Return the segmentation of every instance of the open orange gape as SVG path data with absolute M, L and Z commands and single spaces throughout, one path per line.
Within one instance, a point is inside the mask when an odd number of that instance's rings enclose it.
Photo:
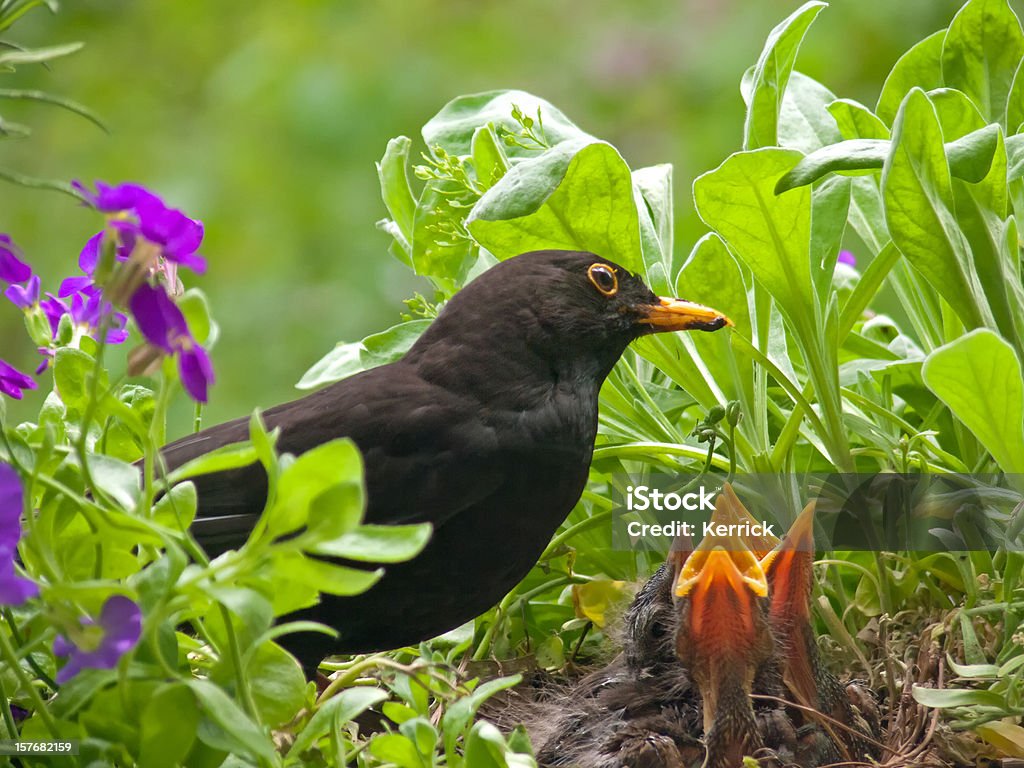
M 806 506 L 781 542 L 773 536 L 706 536 L 692 553 L 677 545 L 669 559 L 674 572 L 673 595 L 677 605 L 676 652 L 699 692 L 702 705 L 707 768 L 737 768 L 745 756 L 766 756 L 765 747 L 785 746 L 785 759 L 802 766 L 817 766 L 832 762 L 859 760 L 872 754 L 870 735 L 876 730 L 851 703 L 851 696 L 821 662 L 812 630 L 810 608 L 814 555 L 813 502 Z M 717 500 L 711 523 L 748 523 L 754 520 L 728 483 Z M 777 711 L 771 719 L 756 716 L 754 702 L 757 695 L 789 701 L 782 717 Z

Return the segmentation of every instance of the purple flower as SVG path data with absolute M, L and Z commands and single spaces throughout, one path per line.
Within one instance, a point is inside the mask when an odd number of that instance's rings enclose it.
M 15 569 L 18 543 L 21 537 L 21 516 L 24 499 L 22 484 L 18 475 L 12 467 L 4 463 L 0 463 L 0 605 L 20 605 L 30 598 L 38 595 L 38 586 L 33 582 L 18 575 Z
M 856 258 L 852 252 L 848 250 L 841 250 L 838 256 L 837 262 L 852 267 L 856 267 Z
M 138 185 L 128 184 L 110 187 L 100 182 L 96 183 L 97 193 L 90 192 L 77 180 L 74 185 L 94 206 L 105 213 L 118 214 L 109 224 L 121 235 L 117 253 L 118 260 L 126 260 L 135 247 L 138 236 L 158 246 L 160 256 L 166 261 L 182 265 L 200 273 L 206 270 L 206 261 L 196 253 L 204 236 L 203 224 L 186 216 L 183 212 L 169 207 L 155 194 Z M 104 233 L 98 233 L 88 242 L 80 255 L 80 265 L 85 273 L 91 275 L 97 263 Z
M 32 274 L 31 268 L 20 260 L 17 249 L 8 234 L 0 234 L 0 280 L 9 283 L 21 283 L 29 279 Z
M 34 380 L 19 371 L 1 359 L 0 360 L 0 393 L 5 394 L 14 399 L 21 400 L 23 390 L 35 389 L 37 386 Z
M 56 680 L 59 684 L 65 683 L 85 668 L 112 669 L 122 656 L 133 649 L 141 636 L 141 612 L 137 604 L 126 596 L 114 595 L 106 600 L 97 623 L 87 616 L 82 623 L 80 639 L 73 643 L 63 636 L 58 636 L 53 643 L 53 653 L 58 656 L 69 656 L 68 660 L 58 673 Z
M 29 310 L 39 302 L 40 296 L 40 279 L 38 275 L 32 275 L 26 286 L 23 286 L 15 284 L 8 287 L 4 295 L 13 303 L 17 306 L 25 310 Z
M 129 301 L 131 311 L 139 329 L 148 342 L 165 353 L 177 356 L 179 373 L 184 388 L 193 399 L 202 403 L 206 403 L 208 386 L 214 381 L 214 374 L 210 360 L 204 348 L 196 342 L 179 307 L 171 300 L 162 286 L 142 283 Z
M 80 192 L 86 200 L 101 212 L 108 213 L 115 213 L 133 209 L 140 203 L 151 198 L 157 198 L 154 194 L 139 185 L 127 183 L 112 187 L 102 182 L 96 182 L 96 192 L 92 194 L 80 181 L 72 181 L 72 186 Z
M 128 333 L 126 329 L 127 317 L 123 313 L 115 312 L 111 303 L 104 300 L 100 289 L 91 283 L 78 287 L 74 282 L 81 278 L 68 278 L 62 284 L 57 297 L 47 292 L 47 298 L 42 301 L 40 305 L 50 324 L 52 336 L 56 338 L 61 318 L 65 315 L 69 315 L 74 325 L 84 330 L 86 334 L 96 338 L 105 317 L 109 316 L 106 341 L 111 344 L 121 343 L 127 339 Z M 63 299 L 70 298 L 70 304 Z

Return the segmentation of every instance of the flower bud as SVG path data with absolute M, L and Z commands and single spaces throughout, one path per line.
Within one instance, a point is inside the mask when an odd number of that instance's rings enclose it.
M 741 410 L 739 401 L 733 400 L 727 404 L 725 415 L 726 419 L 730 426 L 736 427 L 741 420 L 743 415 Z
M 724 407 L 716 404 L 709 409 L 708 414 L 705 420 L 705 424 L 717 424 L 725 417 L 726 411 Z
M 70 314 L 63 314 L 60 318 L 55 336 L 57 343 L 61 346 L 66 346 L 72 341 L 74 334 L 74 330 L 72 320 Z

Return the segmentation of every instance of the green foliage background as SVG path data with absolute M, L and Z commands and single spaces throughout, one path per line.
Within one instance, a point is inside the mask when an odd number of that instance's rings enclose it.
M 73 98 L 97 111 L 112 129 L 109 137 L 78 117 L 39 105 L 4 104 L 4 117 L 35 126 L 32 139 L 0 143 L 0 164 L 40 176 L 143 182 L 206 223 L 210 272 L 194 282 L 209 294 L 222 333 L 213 355 L 219 378 L 206 416 L 210 424 L 294 397 L 297 378 L 336 341 L 357 339 L 396 322 L 403 298 L 427 287 L 385 253 L 389 240 L 372 225 L 385 214 L 374 168 L 388 137 L 413 132 L 454 95 L 501 87 L 522 87 L 565 109 L 584 129 L 615 144 L 633 168 L 661 162 L 675 163 L 677 250 L 685 254 L 702 231 L 689 201 L 691 180 L 717 164 L 741 142 L 743 107 L 736 83 L 763 44 L 764 32 L 796 7 L 790 0 L 747 2 L 712 0 L 564 3 L 528 0 L 513 3 L 425 0 L 182 3 L 174 0 L 91 0 L 64 2 L 60 14 L 33 13 L 17 24 L 12 37 L 28 47 L 81 40 L 85 49 L 44 69 L 24 66 L 7 85 L 38 87 Z M 820 20 L 801 52 L 801 69 L 846 96 L 874 104 L 876 87 L 904 48 L 949 22 L 958 0 L 905 0 L 899 3 L 838 1 Z M 95 227 L 95 218 L 69 198 L 0 184 L 0 230 L 12 233 L 48 284 L 73 271 L 78 249 Z M 37 361 L 26 345 L 0 342 L 1 356 L 28 369 Z M 20 312 L 0 312 L 0 340 L 20 337 Z M 28 417 L 40 404 L 31 397 L 11 415 Z M 179 404 L 178 432 L 187 429 L 186 406 Z

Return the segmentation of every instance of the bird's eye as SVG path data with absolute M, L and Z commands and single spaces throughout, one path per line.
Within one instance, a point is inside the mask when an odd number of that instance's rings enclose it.
M 618 284 L 616 275 L 613 269 L 603 264 L 598 263 L 591 265 L 588 269 L 588 277 L 597 290 L 606 296 L 614 296 L 618 290 Z

